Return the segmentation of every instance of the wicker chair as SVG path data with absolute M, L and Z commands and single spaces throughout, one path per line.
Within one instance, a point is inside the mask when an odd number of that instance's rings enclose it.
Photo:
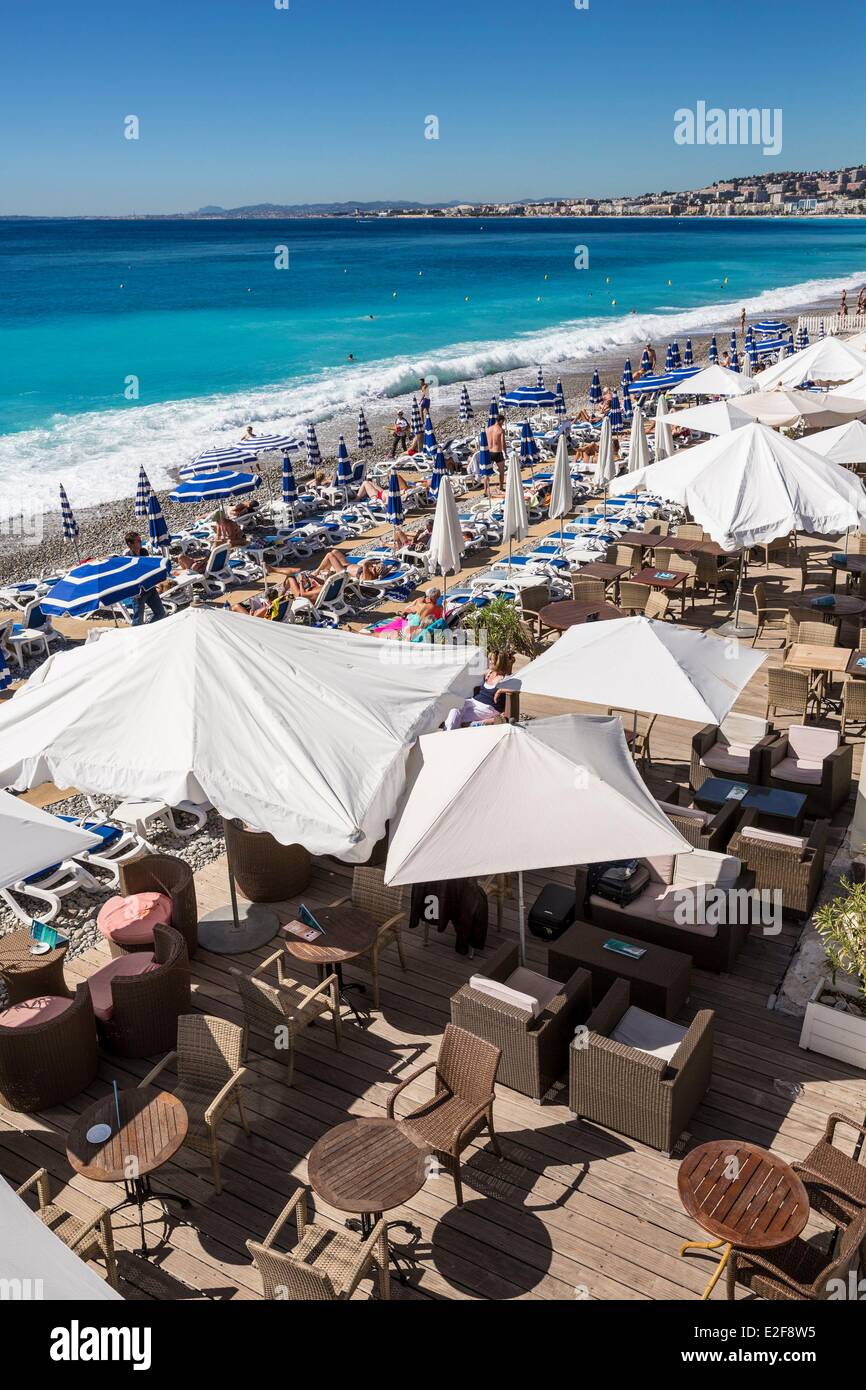
M 866 733 L 866 680 L 854 677 L 850 677 L 844 681 L 842 689 L 842 705 L 841 736 L 844 741 L 846 734 L 846 723 L 852 723 L 861 726 L 861 736 Z
M 241 1124 L 246 1134 L 251 1134 L 244 1110 L 241 1084 L 248 1071 L 242 1065 L 245 1043 L 244 1029 L 230 1022 L 211 1016 L 187 1014 L 178 1019 L 177 1048 L 162 1059 L 140 1084 L 140 1088 L 151 1086 L 169 1063 L 176 1062 L 178 1080 L 173 1092 L 186 1108 L 189 1124 L 185 1146 L 210 1158 L 214 1188 L 218 1195 L 222 1189 L 218 1147 L 219 1122 L 231 1105 L 236 1106 Z
M 622 722 L 627 744 L 634 761 L 642 773 L 652 768 L 651 743 L 651 734 L 658 715 L 639 715 L 635 721 L 635 711 L 619 707 L 608 707 L 607 712 L 608 716 L 618 716 Z M 642 727 L 641 720 L 645 721 Z
M 101 1205 L 96 1208 L 92 1217 L 87 1221 L 75 1216 L 60 1204 L 51 1200 L 49 1178 L 46 1168 L 40 1168 L 17 1189 L 17 1195 L 22 1198 L 35 1188 L 38 1204 L 35 1213 L 47 1228 L 75 1254 L 84 1261 L 101 1258 L 105 1260 L 107 1281 L 113 1289 L 119 1289 L 118 1271 L 109 1209 Z
M 866 1136 L 866 1126 L 840 1113 L 833 1113 L 827 1120 L 824 1134 L 802 1162 L 794 1164 L 794 1169 L 804 1182 L 810 1185 L 810 1205 L 840 1228 L 857 1218 L 866 1208 L 866 1164 L 848 1155 L 833 1143 L 838 1124 L 853 1129 L 861 1144 Z
M 90 995 L 85 983 L 77 987 L 73 1000 L 57 1016 L 25 1026 L 10 1027 L 4 1021 L 4 1014 L 0 1014 L 0 1105 L 12 1111 L 39 1112 L 70 1100 L 91 1084 L 97 1074 L 98 1056 L 96 1027 Z M 25 1008 L 26 1002 L 12 1007 Z
M 654 564 L 656 569 L 662 571 L 668 571 L 672 566 L 672 562 L 674 553 L 671 549 L 661 546 L 654 549 Z
M 805 1301 L 825 1300 L 833 1296 L 839 1285 L 845 1286 L 850 1271 L 858 1272 L 866 1243 L 866 1211 L 852 1221 L 843 1232 L 834 1255 L 827 1255 L 800 1236 L 778 1248 L 761 1254 L 732 1249 L 727 1267 L 727 1297 L 734 1299 L 738 1282 L 763 1298 L 774 1300 Z
M 246 1246 L 262 1279 L 263 1298 L 305 1302 L 348 1300 L 368 1272 L 377 1269 L 379 1296 L 386 1301 L 390 1296 L 386 1222 L 380 1218 L 366 1238 L 343 1229 L 339 1230 L 308 1220 L 306 1211 L 308 1190 L 302 1186 L 288 1202 L 262 1242 L 247 1241 Z M 296 1221 L 297 1243 L 290 1253 L 273 1249 L 273 1243 L 293 1213 Z
M 824 646 L 838 646 L 838 631 L 834 623 L 828 623 L 812 621 L 801 621 L 799 625 L 797 639 L 799 643 Z
M 643 547 L 637 546 L 631 546 L 625 543 L 618 543 L 608 547 L 606 555 L 606 562 L 621 566 L 626 566 L 630 569 L 635 568 L 640 562 Z
M 586 970 L 578 968 L 536 1018 L 528 1017 L 526 1011 L 466 984 L 451 997 L 451 1022 L 501 1049 L 501 1057 L 498 1078 L 503 1084 L 539 1102 L 567 1068 L 569 1043 L 577 1024 L 585 1021 L 591 1011 L 592 997 L 592 978 Z M 519 952 L 516 944 L 507 944 L 490 957 L 480 975 L 505 984 L 519 967 Z
M 283 845 L 268 833 L 248 829 L 238 819 L 225 819 L 226 849 L 237 885 L 248 900 L 254 903 L 282 902 L 295 897 L 307 887 L 311 874 L 311 858 L 307 850 L 299 845 Z
M 765 582 L 757 580 L 753 586 L 751 597 L 755 608 L 756 625 L 752 643 L 753 648 L 766 627 L 777 633 L 780 627 L 784 629 L 782 650 L 791 644 L 792 636 L 788 630 L 788 609 L 769 606 Z
M 690 764 L 690 785 L 696 792 L 710 777 L 726 777 L 752 784 L 760 783 L 761 774 L 761 750 L 776 741 L 773 726 L 767 721 L 733 712 L 718 725 L 706 725 L 693 737 Z
M 189 960 L 194 957 L 197 949 L 198 910 L 193 870 L 185 861 L 170 855 L 147 855 L 120 867 L 120 893 L 124 896 L 142 892 L 158 892 L 170 897 L 172 905 L 171 925 L 184 939 Z M 150 950 L 147 944 L 124 948 L 110 941 L 109 946 L 112 956 L 122 955 L 127 950 Z
M 610 1036 L 629 1008 L 630 988 L 627 980 L 616 979 L 590 1016 L 585 1035 L 574 1038 L 570 1048 L 569 1109 L 576 1115 L 651 1146 L 669 1156 L 707 1090 L 711 1081 L 713 1046 L 713 1012 L 705 1009 L 697 1013 L 669 1062 L 644 1050 L 613 1040 Z
M 457 1206 L 463 1203 L 460 1155 L 469 1143 L 486 1129 L 489 1134 L 491 1149 L 498 1158 L 501 1154 L 493 1123 L 494 1089 L 501 1053 L 498 1047 L 453 1024 L 447 1024 L 444 1032 L 438 1058 L 423 1065 L 407 1076 L 390 1094 L 387 1101 L 387 1116 L 393 1119 L 397 1097 L 423 1073 L 435 1068 L 433 1097 L 409 1112 L 401 1121 L 401 1128 L 417 1136 L 424 1146 L 436 1153 L 453 1174 Z
M 808 726 L 792 726 L 769 747 L 762 750 L 762 783 L 769 787 L 806 794 L 806 815 L 832 818 L 850 797 L 853 759 L 853 745 L 833 741 L 839 737 L 831 730 Z M 808 741 L 813 747 L 819 740 L 827 748 L 822 753 L 819 780 L 803 780 L 803 775 L 788 778 L 785 766 L 792 754 L 797 758 L 814 758 L 814 750 L 805 755 L 801 750 Z
M 804 847 L 795 842 L 800 838 L 785 834 L 774 836 L 769 832 L 759 830 L 754 824 L 759 814 L 753 809 L 746 811 L 727 851 L 739 858 L 756 876 L 756 889 L 768 891 L 780 890 L 783 911 L 798 918 L 808 917 L 823 881 L 826 849 L 830 826 L 829 819 L 815 820 Z
M 768 719 L 779 711 L 792 713 L 804 723 L 807 719 L 810 706 L 817 706 L 817 697 L 807 672 L 782 667 L 767 669 L 767 698 L 766 715 Z
M 698 552 L 695 558 L 695 573 L 693 581 L 693 587 L 705 590 L 708 596 L 712 593 L 713 604 L 717 601 L 720 586 L 723 575 L 717 559 L 714 555 Z
M 619 605 L 620 609 L 630 615 L 644 613 L 651 591 L 648 585 L 623 580 L 620 584 Z
M 592 577 L 581 577 L 579 573 L 572 577 L 573 599 L 577 602 L 603 602 L 606 597 L 605 583 L 600 579 Z
M 368 953 L 372 979 L 373 1006 L 378 1009 L 380 1005 L 380 985 L 379 958 L 382 952 L 392 944 L 396 946 L 401 967 L 405 972 L 406 966 L 401 931 L 402 920 L 406 913 L 405 893 L 403 889 L 389 887 L 384 884 L 384 867 L 368 865 L 357 865 L 354 870 L 351 896 L 350 900 L 353 906 L 366 912 L 381 924 L 377 938 Z
M 735 854 L 735 850 L 728 851 L 728 845 L 739 819 L 741 808 L 737 801 L 728 801 L 713 815 L 707 815 L 692 807 L 660 803 L 661 809 L 681 835 L 696 849 Z
M 646 532 L 664 537 L 668 536 L 670 532 L 670 525 L 669 521 L 663 519 L 655 518 L 645 522 L 644 529 Z
M 644 610 L 644 616 L 649 619 L 663 620 L 668 617 L 670 605 L 670 595 L 660 590 L 650 590 Z
M 153 961 L 155 967 L 136 975 L 114 974 L 114 962 L 93 974 L 86 983 L 90 990 L 104 973 L 108 989 L 93 995 L 97 1032 L 102 1043 L 110 1051 L 120 1056 L 140 1058 L 158 1054 L 175 1043 L 178 1017 L 190 1009 L 190 975 L 186 944 L 181 934 L 170 927 L 156 926 L 154 930 Z M 99 1001 L 103 994 L 111 997 L 110 1016 L 102 1018 Z
M 286 1062 L 288 1086 L 292 1084 L 294 1063 L 295 1040 L 306 1027 L 330 1013 L 336 1048 L 341 1046 L 341 1018 L 337 975 L 330 973 L 314 988 L 299 983 L 285 973 L 286 953 L 282 948 L 262 962 L 249 974 L 231 969 L 241 999 L 247 1030 L 268 1038 L 276 1056 Z M 276 985 L 260 977 L 276 964 Z
M 682 523 L 676 528 L 675 537 L 679 540 L 685 539 L 688 540 L 700 541 L 704 539 L 704 531 L 702 526 L 696 523 Z

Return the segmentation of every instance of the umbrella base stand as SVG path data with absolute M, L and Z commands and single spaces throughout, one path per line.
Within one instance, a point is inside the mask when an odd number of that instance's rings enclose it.
M 733 618 L 714 630 L 715 634 L 724 637 L 733 637 L 741 639 L 749 638 L 753 638 L 755 634 L 755 629 L 754 625 L 745 624 Z
M 233 955 L 254 950 L 268 943 L 277 933 L 280 924 L 278 916 L 265 905 L 244 902 L 237 904 L 236 917 L 231 903 L 212 910 L 201 918 L 198 925 L 198 942 L 203 949 L 219 954 Z

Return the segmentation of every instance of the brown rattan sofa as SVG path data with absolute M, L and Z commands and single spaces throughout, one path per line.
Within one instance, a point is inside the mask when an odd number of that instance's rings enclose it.
M 86 983 L 91 994 L 99 1037 L 104 1046 L 117 1055 L 129 1057 L 148 1057 L 175 1045 L 178 1017 L 190 1010 L 190 973 L 185 941 L 172 927 L 158 926 L 154 928 L 152 960 L 140 952 L 122 955 L 89 977 Z M 125 968 L 136 969 L 136 974 L 123 973 Z
M 767 787 L 806 794 L 806 811 L 808 815 L 831 818 L 850 797 L 853 760 L 853 744 L 840 744 L 838 731 L 811 726 L 793 725 L 770 746 L 762 750 L 762 781 Z
M 701 1010 L 685 1031 L 668 1021 L 630 1009 L 629 982 L 617 978 L 589 1017 L 586 1032 L 577 1036 L 571 1043 L 569 1073 L 569 1109 L 577 1116 L 626 1135 L 670 1155 L 710 1085 L 712 1067 L 714 1012 Z M 623 1026 L 626 1015 L 640 1014 L 667 1034 L 684 1033 L 670 1059 L 614 1039 L 610 1035 Z
M 761 780 L 762 754 L 776 739 L 772 724 L 755 717 L 732 713 L 719 725 L 707 725 L 693 736 L 690 772 L 690 786 L 697 791 L 710 777 L 722 777 L 757 785 Z
M 763 831 L 753 823 L 758 819 L 758 811 L 748 809 L 729 844 L 729 852 L 739 858 L 755 876 L 755 887 L 759 890 L 781 892 L 782 911 L 801 919 L 809 915 L 824 878 L 825 856 L 830 823 L 827 819 L 816 819 L 808 835 L 799 836 Z
M 516 1004 L 474 988 L 471 982 L 461 987 L 451 998 L 451 1022 L 493 1044 L 502 1051 L 497 1080 L 538 1102 L 567 1069 L 569 1044 L 577 1024 L 585 1022 L 592 1008 L 592 978 L 585 969 L 578 968 L 566 983 L 531 978 L 533 973 L 520 969 L 517 944 L 506 944 L 493 954 L 477 975 L 531 993 L 540 986 L 543 1007 L 537 1016 Z
M 88 1086 L 96 1076 L 98 1064 L 97 1033 L 90 993 L 84 983 L 77 988 L 73 999 L 54 1003 L 51 1016 L 43 1022 L 30 1022 L 25 1026 L 9 1026 L 10 1016 L 17 1010 L 26 1010 L 33 1001 L 25 1001 L 0 1014 L 0 1104 L 13 1111 L 38 1112 L 72 1099 Z
M 195 956 L 197 948 L 198 911 L 193 871 L 190 865 L 176 856 L 161 854 L 144 856 L 120 867 L 120 891 L 123 896 L 146 892 L 159 892 L 171 898 L 172 909 L 170 925 L 184 937 L 189 960 Z M 109 948 L 113 957 L 123 954 L 125 950 L 151 950 L 147 944 L 123 948 L 109 939 Z
M 240 820 L 225 819 L 226 848 L 237 885 L 251 903 L 279 902 L 294 898 L 308 886 L 311 873 L 311 859 L 307 850 L 301 845 L 283 845 L 267 832 L 258 832 L 244 826 Z

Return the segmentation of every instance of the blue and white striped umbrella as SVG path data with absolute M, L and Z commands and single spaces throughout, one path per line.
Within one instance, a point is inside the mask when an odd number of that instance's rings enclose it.
M 730 336 L 729 352 L 732 357 L 737 353 L 737 342 L 735 330 L 732 330 Z
M 594 369 L 589 390 L 589 403 L 591 407 L 596 407 L 601 404 L 602 398 L 602 389 L 598 369 Z
M 793 355 L 795 350 L 793 334 L 790 330 L 786 342 L 785 351 L 785 355 L 789 356 Z
M 608 417 L 612 431 L 617 431 L 622 429 L 623 425 L 623 414 L 617 393 L 614 392 L 611 399 L 610 408 L 608 413 Z
M 152 488 L 142 464 L 139 472 L 135 502 L 135 517 L 143 518 L 147 516 L 148 501 L 152 493 Z
M 398 475 L 395 469 L 390 469 L 386 501 L 386 510 L 388 519 L 395 528 L 402 522 L 404 513 L 403 504 Z
M 423 425 L 420 411 L 417 400 L 413 395 L 410 419 L 410 433 L 413 438 L 422 433 Z
M 166 578 L 170 565 L 165 557 L 139 556 L 112 556 L 106 559 L 82 564 L 73 569 L 51 589 L 40 605 L 46 614 L 81 616 L 100 607 L 118 603 L 152 589 Z
M 555 413 L 560 419 L 564 419 L 567 413 L 565 398 L 561 380 L 558 379 L 556 389 L 556 398 Z
M 630 390 L 629 386 L 627 382 L 621 382 L 622 392 L 622 413 L 624 422 L 628 423 L 632 420 L 633 412 Z
M 490 456 L 486 430 L 482 429 L 479 433 L 478 438 L 478 461 L 477 459 L 479 477 L 486 478 L 491 476 L 493 472 L 492 462 Z
M 556 403 L 556 393 L 544 387 L 519 387 L 500 397 L 500 406 L 515 407 L 525 409 L 536 409 L 554 407 Z
M 155 494 L 151 494 L 147 507 L 148 533 L 151 544 L 157 547 L 161 547 L 168 544 L 170 537 L 169 529 L 162 512 L 159 501 Z
M 439 447 L 430 417 L 427 414 L 424 424 L 424 452 L 430 455 L 434 455 Z
M 520 460 L 521 466 L 529 466 L 533 468 L 538 458 L 538 447 L 528 421 L 523 421 L 521 425 L 520 448 Z
M 801 331 L 801 337 L 800 348 L 806 348 L 810 346 L 810 337 L 807 325 L 803 325 Z
M 75 541 L 79 534 L 79 527 L 73 513 L 64 488 L 61 484 L 59 489 L 63 532 L 64 539 Z
M 491 400 L 488 412 L 487 427 L 491 426 L 496 423 L 499 411 L 497 398 L 495 397 L 491 399 Z
M 682 365 L 679 346 L 677 341 L 672 342 L 672 357 L 673 369 L 676 370 Z
M 782 320 L 762 320 L 754 324 L 754 331 L 759 334 L 767 335 L 772 337 L 786 333 L 788 326 Z
M 624 396 L 628 392 L 630 384 L 625 372 L 623 372 L 620 383 L 620 389 Z
M 673 371 L 674 367 L 673 358 L 673 349 L 672 344 L 669 343 L 666 350 L 665 357 L 664 369 L 666 373 Z
M 625 361 L 622 377 L 630 386 L 633 381 L 633 371 L 631 362 L 628 356 Z
M 498 395 L 500 399 L 506 394 L 506 389 L 503 376 L 500 376 L 499 382 Z
M 683 358 L 683 366 L 689 367 L 693 365 L 694 361 L 692 340 L 688 337 L 686 340 Z
M 199 454 L 190 464 L 182 466 L 178 471 L 181 477 L 194 477 L 203 472 L 211 472 L 230 468 L 235 469 L 245 464 L 255 461 L 257 455 L 254 449 L 239 445 L 208 449 Z
M 745 342 L 748 343 L 754 341 L 754 332 L 752 326 L 748 325 L 745 332 Z
M 474 412 L 466 385 L 464 384 L 461 391 L 459 415 L 460 421 L 464 424 L 474 417 Z
M 283 460 L 282 471 L 282 500 L 285 505 L 292 508 L 296 505 L 298 497 L 297 486 L 290 457 L 286 456 Z
M 712 335 L 708 350 L 708 360 L 710 364 L 717 364 L 719 359 L 717 341 L 716 335 Z
M 341 433 L 338 440 L 336 476 L 336 485 L 345 488 L 352 482 L 353 474 L 353 468 L 345 440 Z
M 314 425 L 310 423 L 307 428 L 306 442 L 307 456 L 308 463 L 313 470 L 322 468 L 322 458 L 318 441 Z
M 825 325 L 822 317 L 819 321 L 819 339 L 823 339 L 825 336 Z
M 191 503 L 220 499 L 252 492 L 261 485 L 261 480 L 259 476 L 226 470 L 221 470 L 185 480 L 170 495 L 171 500 L 176 502 Z
M 445 475 L 446 467 L 444 455 L 440 448 L 436 454 L 433 468 L 431 474 L 429 484 L 429 492 L 434 497 L 438 497 L 439 487 L 443 476 Z
M 357 431 L 357 448 L 359 451 L 364 449 L 373 447 L 373 438 L 366 419 L 363 407 L 359 408 Z
M 226 464 L 235 464 L 253 461 L 260 454 L 267 452 L 280 452 L 284 453 L 303 449 L 303 440 L 293 435 L 274 433 L 269 435 L 256 436 L 241 443 L 237 446 L 239 457 L 225 460 Z
M 641 373 L 645 375 L 650 373 L 652 369 L 650 354 L 648 348 L 645 348 L 642 354 L 640 366 Z
M 746 354 L 748 358 L 750 366 L 754 373 L 758 365 L 758 354 L 754 339 L 753 339 L 746 344 Z
M 545 386 L 542 368 L 538 365 L 537 369 L 536 382 L 536 389 L 540 390 L 544 390 Z
M 0 650 L 0 691 L 4 690 L 11 684 L 12 678 L 7 662 L 2 650 Z
M 733 341 L 729 364 L 730 370 L 736 372 L 740 372 L 740 365 L 739 358 L 735 341 Z

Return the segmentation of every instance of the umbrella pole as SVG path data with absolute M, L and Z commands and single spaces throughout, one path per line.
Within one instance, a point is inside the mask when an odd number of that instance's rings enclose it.
M 199 919 L 198 941 L 202 948 L 220 954 L 235 955 L 254 950 L 266 944 L 275 936 L 279 927 L 279 917 L 265 904 L 238 902 L 228 838 L 226 834 L 226 864 L 230 894 L 230 903 L 212 910 Z M 224 831 L 227 822 L 223 818 Z
M 752 626 L 740 625 L 740 612 L 745 574 L 746 551 L 744 547 L 741 552 L 735 601 L 735 609 L 733 618 L 718 629 L 720 635 L 730 637 L 743 638 L 755 635 Z
M 524 908 L 524 893 L 523 874 L 520 870 L 518 873 L 518 922 L 519 944 L 519 957 L 521 965 L 525 964 L 526 958 L 526 942 Z

